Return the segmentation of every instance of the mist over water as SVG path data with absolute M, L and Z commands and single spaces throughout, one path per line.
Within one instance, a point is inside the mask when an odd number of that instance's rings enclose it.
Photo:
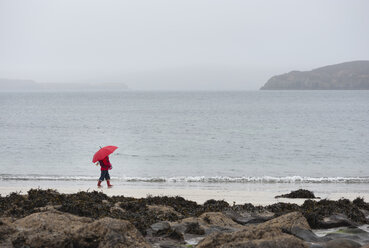
M 368 184 L 369 138 L 368 126 L 369 120 L 369 91 L 293 91 L 251 92 L 119 92 L 19 93 L 0 93 L 0 152 L 2 168 L 8 168 L 1 172 L 0 180 L 56 180 L 60 181 L 79 180 L 96 180 L 100 169 L 92 164 L 92 156 L 99 146 L 116 145 L 120 148 L 111 157 L 113 168 L 110 175 L 117 180 L 133 183 L 138 182 L 152 183 L 159 182 L 188 184 L 195 183 L 362 183 Z

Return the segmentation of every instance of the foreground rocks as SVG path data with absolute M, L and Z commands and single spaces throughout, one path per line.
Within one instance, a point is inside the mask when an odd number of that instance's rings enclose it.
M 139 231 L 130 223 L 124 220 L 119 220 L 106 217 L 96 220 L 84 217 L 80 217 L 70 214 L 54 211 L 35 213 L 23 218 L 14 221 L 2 219 L 0 243 L 0 247 L 102 247 L 150 247 L 150 246 Z M 5 234 L 3 230 L 8 230 Z
M 61 194 L 53 190 L 31 189 L 26 196 L 14 193 L 0 199 L 0 247 L 188 247 L 193 244 L 202 247 L 312 247 L 318 248 L 341 247 L 358 247 L 369 244 L 369 229 L 359 229 L 358 225 L 368 224 L 369 206 L 361 197 L 351 201 L 343 199 L 337 201 L 321 200 L 306 200 L 301 206 L 282 202 L 264 207 L 247 204 L 230 206 L 226 201 L 209 200 L 202 205 L 177 197 L 149 197 L 139 199 L 121 196 L 110 197 L 100 192 L 81 192 L 74 194 Z M 316 235 L 311 228 L 343 227 L 321 237 Z

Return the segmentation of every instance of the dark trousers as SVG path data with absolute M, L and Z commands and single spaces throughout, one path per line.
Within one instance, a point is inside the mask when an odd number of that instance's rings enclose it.
M 102 172 L 101 170 L 101 175 L 99 179 L 100 181 L 104 181 L 104 179 L 109 180 L 110 180 L 110 176 L 108 170 L 103 170 Z

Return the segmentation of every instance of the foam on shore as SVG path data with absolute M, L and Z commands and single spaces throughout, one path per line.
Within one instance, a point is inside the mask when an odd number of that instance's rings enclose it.
M 330 183 L 369 183 L 369 177 L 306 177 L 295 175 L 297 176 L 285 176 L 281 177 L 275 176 L 245 177 L 215 176 L 188 176 L 166 177 L 112 177 L 113 180 L 124 182 L 148 182 L 153 183 L 157 182 L 160 183 L 164 182 L 177 183 L 228 183 L 318 183 L 316 184 L 323 183 L 325 184 Z M 0 180 L 7 181 L 7 180 L 22 181 L 95 181 L 97 176 L 71 176 L 49 175 L 38 175 L 36 174 L 26 175 L 0 174 Z

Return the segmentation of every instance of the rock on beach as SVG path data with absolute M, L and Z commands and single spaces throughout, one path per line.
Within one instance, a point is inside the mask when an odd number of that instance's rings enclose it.
M 125 220 L 114 219 L 107 217 L 96 220 L 85 217 L 81 217 L 66 213 L 63 213 L 55 210 L 45 212 L 35 213 L 12 222 L 8 220 L 2 224 L 1 230 L 5 229 L 10 230 L 8 233 L 1 232 L 1 247 L 69 247 L 99 247 L 103 248 L 118 247 L 151 247 L 137 229 L 132 224 Z

